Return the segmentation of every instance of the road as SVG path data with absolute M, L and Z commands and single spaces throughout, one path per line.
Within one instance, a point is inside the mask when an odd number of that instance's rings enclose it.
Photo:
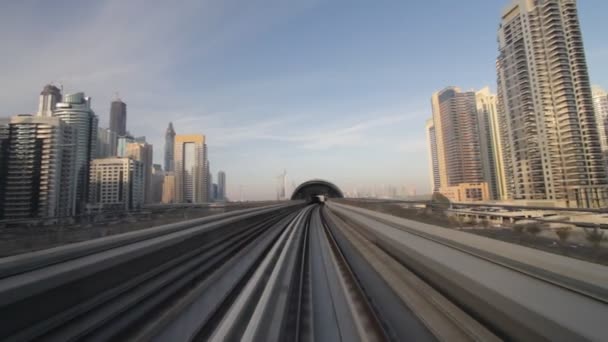
M 605 319 L 608 313 L 608 274 L 606 267 L 561 257 L 468 234 L 419 223 L 336 203 L 306 205 L 301 201 L 227 213 L 0 259 L 0 339 L 4 341 L 44 340 L 49 341 L 93 340 L 99 341 L 399 341 L 602 340 L 608 335 Z

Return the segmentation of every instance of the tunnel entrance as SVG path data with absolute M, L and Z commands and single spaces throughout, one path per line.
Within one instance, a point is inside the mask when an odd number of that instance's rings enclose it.
M 329 182 L 322 180 L 317 179 L 305 182 L 298 186 L 294 191 L 292 195 L 291 200 L 305 200 L 308 202 L 312 202 L 316 201 L 317 196 L 323 196 L 327 198 L 344 198 L 342 191 L 335 185 Z

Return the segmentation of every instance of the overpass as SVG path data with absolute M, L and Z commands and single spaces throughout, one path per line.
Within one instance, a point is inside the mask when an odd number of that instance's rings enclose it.
M 235 211 L 0 259 L 0 341 L 42 340 L 183 341 L 333 341 L 386 340 L 447 341 L 550 340 L 554 341 L 603 340 L 608 336 L 608 267 L 405 219 L 329 201 L 326 205 L 308 204 L 301 200 Z

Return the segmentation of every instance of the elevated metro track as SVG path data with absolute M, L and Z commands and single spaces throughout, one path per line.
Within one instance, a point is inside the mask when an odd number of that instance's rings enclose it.
M 44 340 L 49 341 L 93 340 L 98 341 L 415 341 L 582 340 L 601 340 L 608 336 L 608 326 L 604 323 L 608 313 L 608 268 L 479 237 L 332 202 L 322 206 L 295 202 L 232 212 L 7 258 L 0 259 L 0 341 Z

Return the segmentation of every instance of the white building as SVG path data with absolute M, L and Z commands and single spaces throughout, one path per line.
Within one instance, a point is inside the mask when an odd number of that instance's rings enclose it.
M 608 199 L 608 182 L 602 154 L 598 129 L 594 114 L 591 90 L 575 0 L 513 0 L 511 4 L 503 13 L 498 35 L 499 55 L 497 62 L 498 86 L 498 108 L 501 125 L 508 197 L 519 200 L 552 200 L 570 207 L 605 207 Z
M 608 156 L 608 93 L 598 86 L 592 86 L 592 92 L 593 100 L 595 116 L 599 134 L 602 151 L 605 157 Z
M 124 157 L 128 157 L 141 162 L 143 164 L 144 180 L 144 201 L 147 203 L 153 203 L 152 185 L 153 153 L 153 146 L 145 142 L 145 137 L 140 139 L 137 139 L 132 142 L 126 144 L 126 148 Z
M 441 185 L 439 169 L 439 165 L 437 148 L 436 137 L 436 132 L 432 118 L 426 121 L 426 132 L 427 142 L 429 149 L 429 168 L 431 172 L 431 189 L 432 193 L 438 192 Z
M 58 87 L 48 84 L 50 85 L 46 85 L 40 94 L 39 103 L 39 108 L 36 116 L 52 116 L 53 112 L 56 108 L 57 103 L 61 102 L 62 98 L 61 91 Z
M 91 181 L 89 201 L 89 207 L 91 211 L 126 211 L 141 208 L 144 202 L 144 177 L 143 164 L 139 161 L 123 157 L 113 157 L 111 158 L 96 159 L 91 162 L 90 177 Z
M 476 93 L 476 98 L 479 127 L 480 147 L 484 179 L 489 186 L 490 198 L 497 200 L 502 200 L 506 199 L 506 177 L 503 163 L 502 144 L 497 106 L 497 100 L 496 95 L 492 93 L 487 86 Z
M 7 219 L 46 218 L 74 216 L 75 200 L 72 188 L 74 155 L 73 130 L 58 118 L 47 116 L 18 115 L 8 119 L 0 120 L 0 220 Z

